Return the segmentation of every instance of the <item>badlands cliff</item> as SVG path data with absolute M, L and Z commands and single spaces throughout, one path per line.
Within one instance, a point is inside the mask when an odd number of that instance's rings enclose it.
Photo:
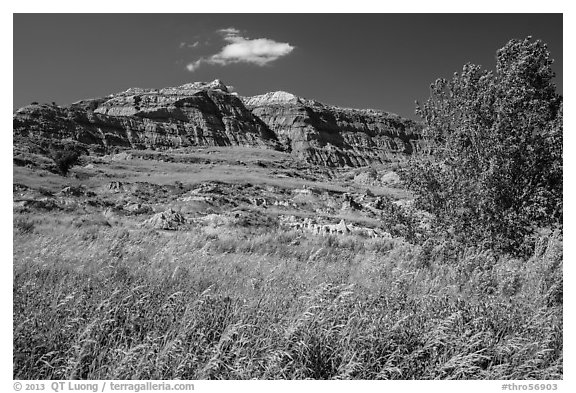
M 195 146 L 245 146 L 267 148 L 291 152 L 299 158 L 313 164 L 332 166 L 362 166 L 385 161 L 390 155 L 409 154 L 418 148 L 419 125 L 413 121 L 381 111 L 341 108 L 302 98 L 286 92 L 274 92 L 252 97 L 239 97 L 218 80 L 209 83 L 199 82 L 161 89 L 132 88 L 106 97 L 82 100 L 66 107 L 35 104 L 18 109 L 13 116 L 14 145 L 21 143 L 42 150 L 53 144 L 74 143 L 96 153 L 108 152 L 113 149 L 161 149 Z

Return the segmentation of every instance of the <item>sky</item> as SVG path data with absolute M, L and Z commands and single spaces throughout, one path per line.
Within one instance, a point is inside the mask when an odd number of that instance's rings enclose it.
M 133 87 L 160 88 L 198 81 L 221 80 L 241 95 L 248 96 L 281 90 L 300 96 L 343 107 L 380 109 L 418 120 L 414 112 L 414 100 L 424 101 L 429 95 L 429 84 L 439 77 L 449 77 L 469 61 L 493 70 L 496 51 L 510 39 L 531 36 L 546 42 L 553 58 L 558 92 L 562 94 L 563 14 L 13 14 L 13 109 L 35 101 L 66 105 L 81 99 L 103 96 Z

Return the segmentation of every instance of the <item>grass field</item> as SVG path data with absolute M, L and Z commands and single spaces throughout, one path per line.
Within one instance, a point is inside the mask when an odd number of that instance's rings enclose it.
M 99 193 L 91 199 L 61 199 L 57 209 L 28 206 L 14 209 L 13 321 L 14 325 L 14 379 L 508 379 L 562 379 L 563 352 L 562 289 L 562 237 L 557 233 L 542 233 L 534 255 L 525 261 L 470 249 L 453 253 L 448 244 L 414 245 L 401 238 L 368 238 L 353 234 L 319 236 L 283 227 L 277 218 L 283 207 L 250 209 L 259 219 L 229 221 L 217 227 L 199 220 L 176 232 L 147 228 L 143 223 L 151 214 L 121 214 L 119 196 Z M 14 168 L 14 182 L 51 195 L 65 186 L 82 184 L 96 191 L 109 181 L 137 182 L 146 181 L 155 184 L 184 183 L 184 191 L 208 180 L 237 184 L 246 182 L 278 187 L 270 197 L 287 198 L 290 189 L 310 185 L 326 192 L 343 193 L 366 189 L 366 185 L 354 185 L 343 172 L 316 174 L 318 181 L 299 177 L 280 178 L 272 174 L 286 157 L 259 157 L 260 163 L 203 152 L 215 162 L 171 163 L 140 159 L 94 163 L 93 169 L 77 168 L 69 179 L 36 169 Z M 373 186 L 375 193 L 397 199 L 410 197 L 404 190 Z M 304 215 L 313 216 L 318 203 L 331 200 L 320 196 L 314 203 L 298 205 Z M 180 194 L 149 201 L 153 208 L 169 206 Z M 376 220 L 363 211 L 345 213 L 362 223 Z M 210 209 L 223 214 L 232 208 L 224 204 Z M 207 213 L 198 209 L 188 215 L 202 218 Z M 239 159 L 246 164 L 225 164 Z M 327 216 L 341 216 L 337 210 Z

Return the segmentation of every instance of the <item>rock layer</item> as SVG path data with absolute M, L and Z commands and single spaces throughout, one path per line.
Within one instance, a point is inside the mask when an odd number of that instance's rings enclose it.
M 291 151 L 298 157 L 311 163 L 332 166 L 362 166 L 385 160 L 389 154 L 409 154 L 417 147 L 419 134 L 417 123 L 385 112 L 370 110 L 344 109 L 301 98 L 285 92 L 275 92 L 243 99 L 230 92 L 222 82 L 216 80 L 209 83 L 198 82 L 162 89 L 148 89 L 134 88 L 102 98 L 83 100 L 66 107 L 33 104 L 15 111 L 13 118 L 14 143 L 32 143 L 42 146 L 65 142 L 78 143 L 95 152 L 108 152 L 111 148 L 154 149 L 193 146 L 246 146 Z
M 310 162 L 333 166 L 363 166 L 375 162 L 382 162 L 391 154 L 404 153 L 409 154 L 418 146 L 419 128 L 417 123 L 383 111 L 340 108 L 320 103 L 316 101 L 303 99 L 284 92 L 275 92 L 244 99 L 246 106 L 251 109 L 253 114 L 263 120 L 283 144 L 289 146 L 294 153 Z
M 30 105 L 16 111 L 14 115 L 14 135 L 39 140 L 72 140 L 88 145 L 95 145 L 103 148 L 114 147 L 163 149 L 173 147 L 196 146 L 234 146 L 277 147 L 276 137 L 261 120 L 257 118 L 246 108 L 238 97 L 227 92 L 226 87 L 216 81 L 209 84 L 192 83 L 177 88 L 155 89 L 133 89 L 104 98 L 80 101 L 68 107 L 60 107 L 53 105 Z

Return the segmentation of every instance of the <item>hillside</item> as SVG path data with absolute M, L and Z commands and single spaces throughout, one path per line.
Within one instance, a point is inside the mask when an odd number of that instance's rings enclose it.
M 14 342 L 14 379 L 557 379 L 562 378 L 562 241 L 559 233 L 544 234 L 534 255 L 526 262 L 511 258 L 498 258 L 488 252 L 471 250 L 462 255 L 452 255 L 449 248 L 421 244 L 429 216 L 410 207 L 412 197 L 397 180 L 396 163 L 358 169 L 322 167 L 302 162 L 289 153 L 255 147 L 189 147 L 169 151 L 129 150 L 113 155 L 87 156 L 64 177 L 50 171 L 50 164 L 14 166 L 13 206 Z M 42 161 L 43 157 L 29 153 L 28 160 Z
M 63 107 L 52 104 L 32 104 L 14 112 L 14 145 L 26 145 L 41 153 L 51 144 L 75 143 L 86 149 L 100 154 L 126 148 L 164 150 L 170 148 L 197 146 L 232 146 L 255 147 L 291 152 L 298 158 L 312 164 L 355 167 L 384 162 L 395 156 L 411 153 L 417 147 L 419 125 L 414 122 L 382 111 L 344 109 L 297 97 L 288 93 L 278 92 L 244 98 L 230 92 L 222 82 L 216 80 L 209 83 L 198 82 L 162 89 L 148 89 L 134 88 L 105 97 L 85 100 Z
M 457 247 L 448 236 L 433 236 L 431 223 L 437 217 L 420 209 L 399 175 L 422 144 L 417 123 L 379 111 L 339 108 L 278 91 L 253 97 L 238 97 L 219 81 L 161 89 L 135 89 L 66 106 L 34 104 L 14 112 L 13 221 L 13 378 L 18 379 L 337 379 L 561 379 L 563 375 L 563 336 L 562 231 L 540 227 L 531 254 L 522 259 L 479 247 Z M 63 172 L 59 170 L 57 153 L 74 150 L 83 154 Z

